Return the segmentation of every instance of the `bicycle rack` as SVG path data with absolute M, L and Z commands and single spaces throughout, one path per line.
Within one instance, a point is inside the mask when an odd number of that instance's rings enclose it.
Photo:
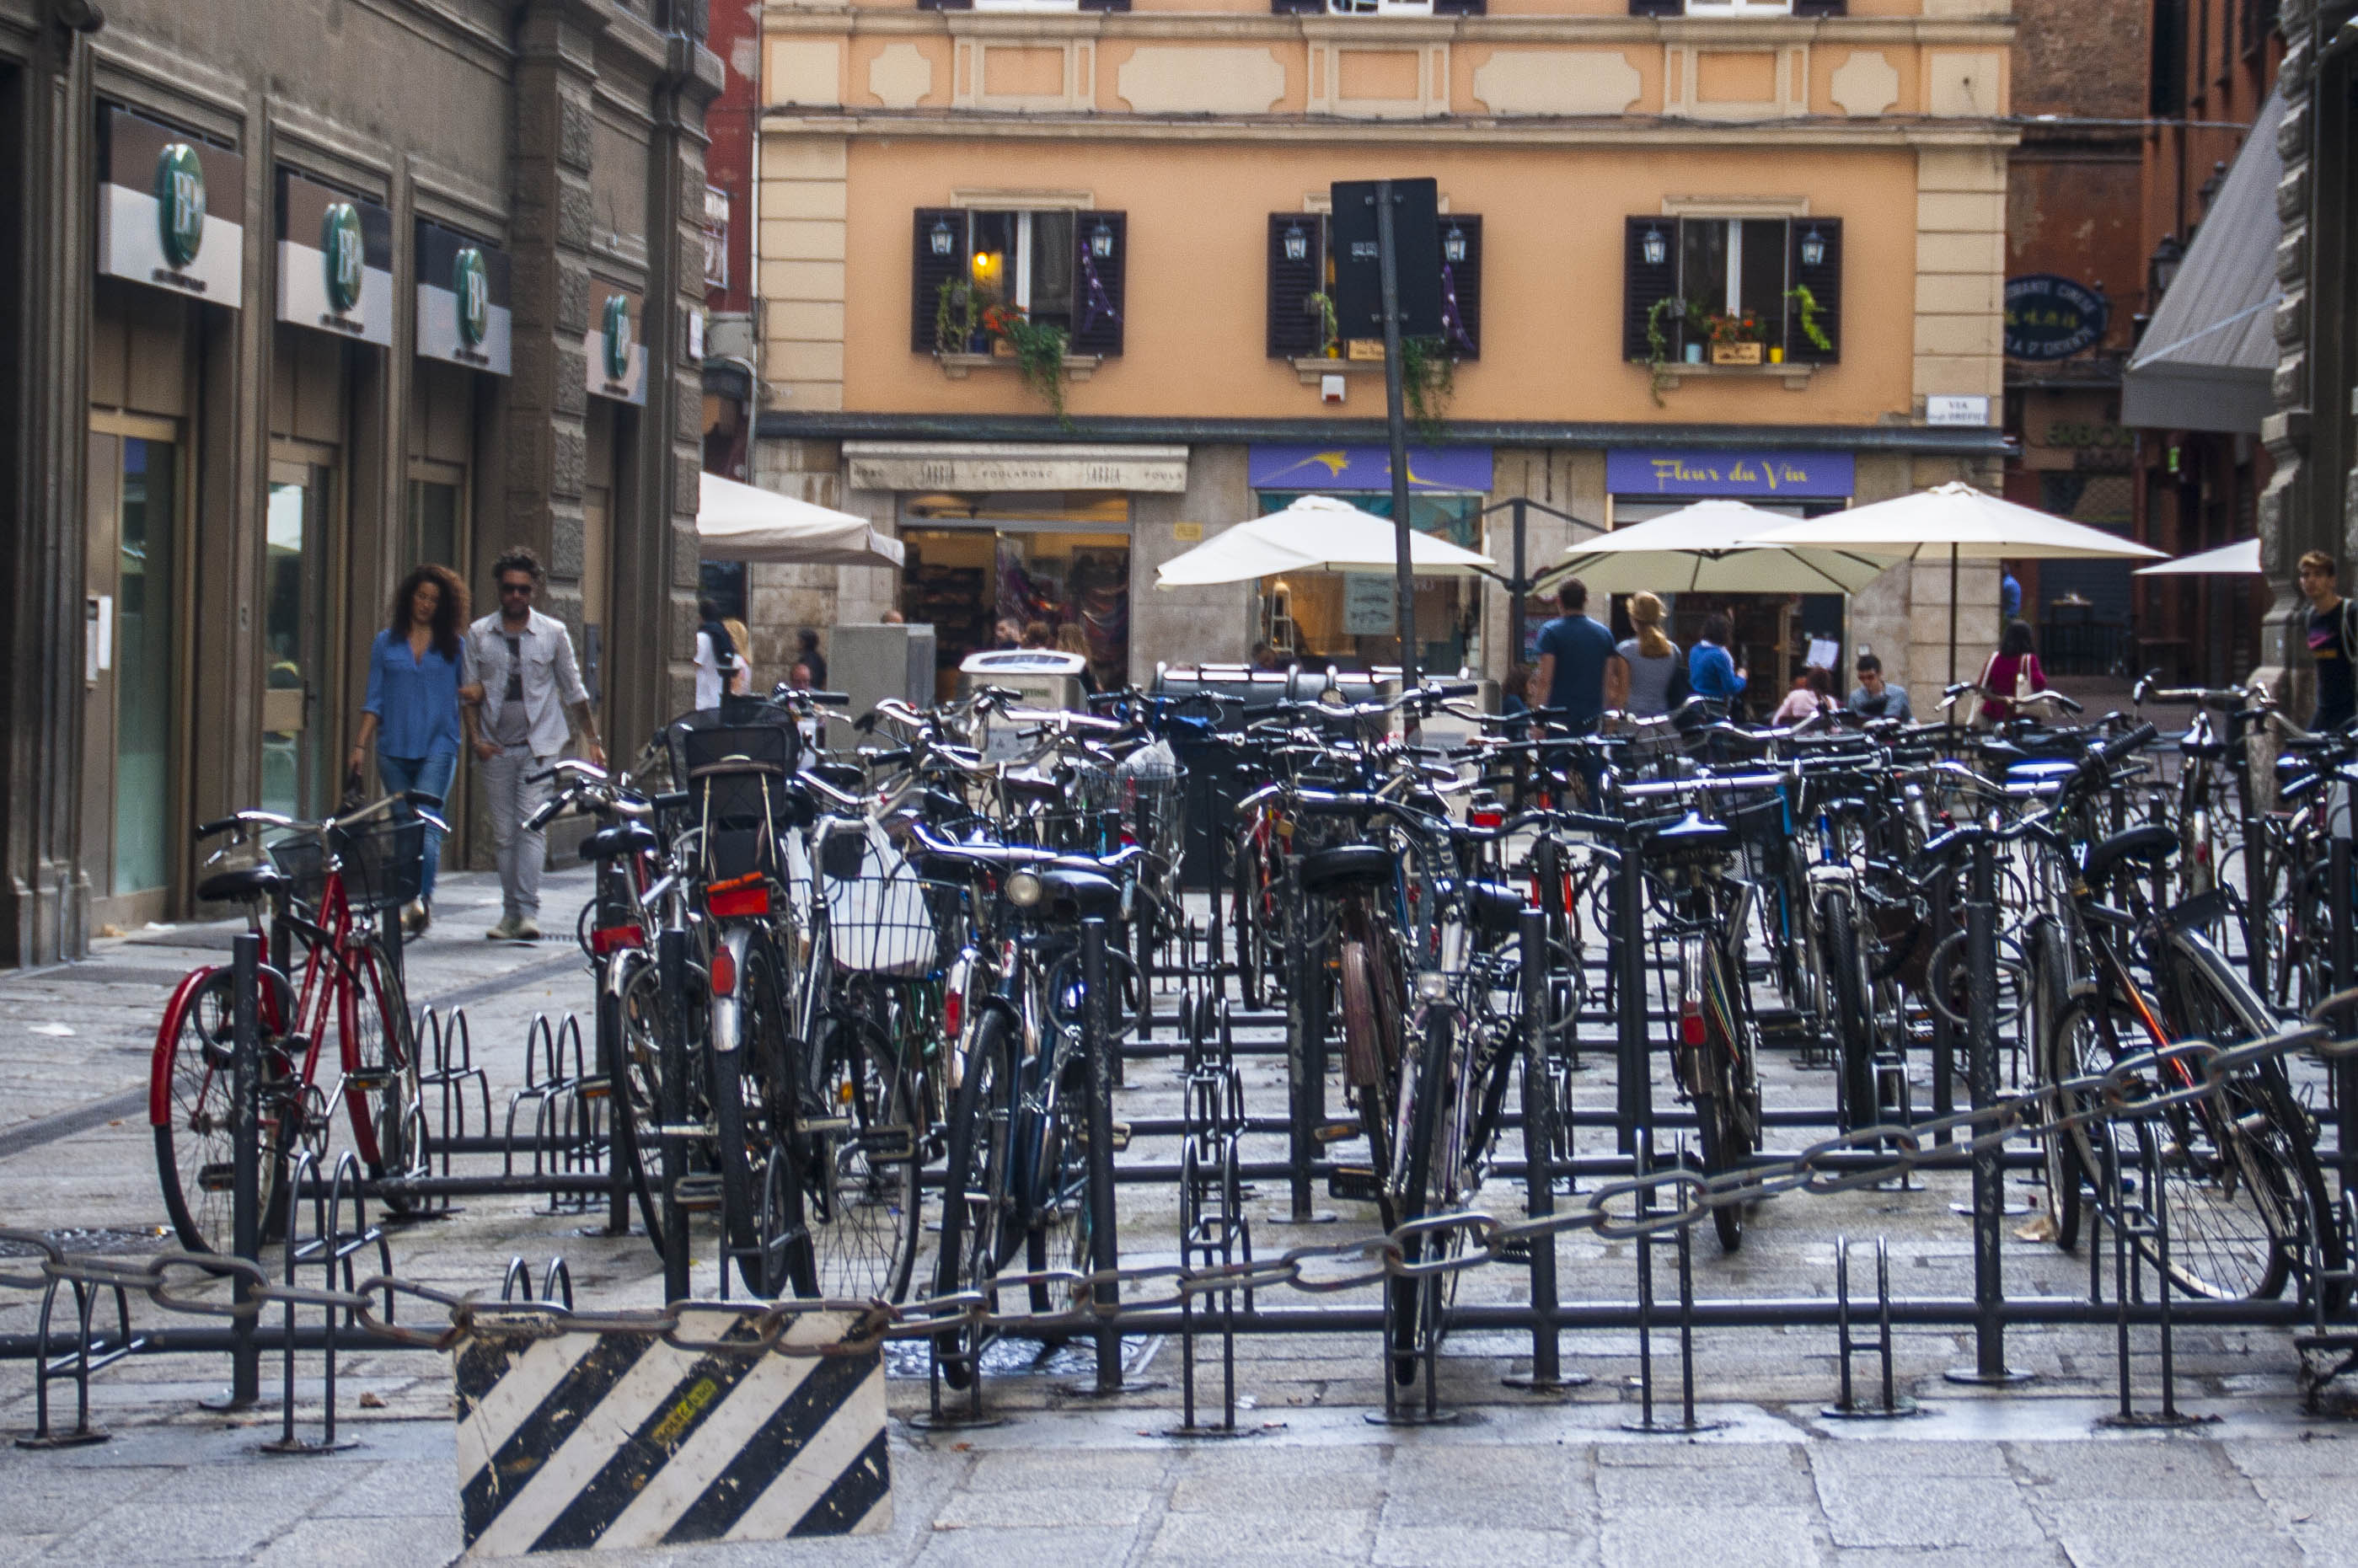
M 2358 1193 L 2345 1192 L 2338 1197 L 2337 1217 L 2346 1253 L 2342 1268 L 2328 1270 L 2321 1243 L 2323 1222 L 2312 1217 L 2307 1253 L 2309 1267 L 2309 1291 L 2312 1314 L 2309 1331 L 2295 1335 L 2293 1343 L 2299 1358 L 2298 1382 L 2305 1412 L 2320 1414 L 2325 1390 L 2358 1369 L 2358 1264 L 2346 1250 L 2358 1237 Z M 2342 1296 L 2342 1322 L 2329 1323 L 2327 1302 L 2330 1294 Z
M 1893 1419 L 1921 1413 L 1915 1399 L 1896 1393 L 1895 1384 L 1888 1239 L 1879 1236 L 1874 1239 L 1877 1299 L 1877 1337 L 1871 1342 L 1853 1337 L 1850 1255 L 1855 1243 L 1847 1236 L 1838 1236 L 1835 1244 L 1839 1391 L 1837 1401 L 1823 1409 L 1826 1416 L 1848 1419 Z M 1855 1397 L 1852 1363 L 1858 1353 L 1873 1348 L 1880 1359 L 1879 1401 L 1866 1404 Z
M 576 1309 L 569 1267 L 562 1254 L 552 1256 L 545 1268 L 536 1297 L 528 1264 L 523 1256 L 513 1254 L 503 1278 L 500 1298 L 503 1303 L 561 1305 L 568 1314 Z
M 1639 1412 L 1623 1422 L 1624 1430 L 1649 1434 L 1692 1434 L 1722 1428 L 1725 1422 L 1701 1420 L 1696 1415 L 1693 1368 L 1693 1226 L 1676 1226 L 1669 1237 L 1649 1232 L 1634 1237 L 1637 1263 Z M 1679 1300 L 1680 1418 L 1672 1422 L 1657 1415 L 1651 1333 L 1655 1314 L 1653 1249 L 1667 1244 L 1676 1251 Z M 1636 1178 L 1642 1181 L 1652 1173 L 1650 1129 L 1640 1127 L 1637 1134 Z M 1641 1222 L 1654 1211 L 1654 1187 L 1647 1184 L 1636 1193 L 1636 1217 Z M 1685 1152 L 1682 1146 L 1674 1170 L 1686 1169 Z
M 588 1072 L 579 1016 L 568 1011 L 561 1023 L 552 1025 L 546 1014 L 536 1012 L 528 1030 L 525 1044 L 526 1084 L 511 1096 L 506 1121 L 503 1175 L 514 1175 L 517 1120 L 525 1105 L 533 1110 L 529 1145 L 532 1155 L 531 1175 L 594 1175 L 606 1170 L 603 1103 L 609 1086 Z M 584 1188 L 550 1191 L 546 1214 L 586 1213 L 601 1196 Z
M 1252 1259 L 1249 1218 L 1243 1209 L 1238 1146 L 1245 1125 L 1241 1078 L 1234 1061 L 1231 999 L 1195 994 L 1191 989 L 1182 993 L 1180 1011 L 1188 1043 L 1180 1206 L 1181 1262 L 1184 1267 L 1227 1265 Z M 1182 1293 L 1183 1422 L 1164 1436 L 1224 1438 L 1249 1434 L 1236 1424 L 1235 1333 L 1236 1291 L 1222 1290 L 1216 1317 L 1222 1342 L 1223 1417 L 1217 1427 L 1202 1425 L 1196 1415 L 1195 1296 Z M 1253 1310 L 1252 1292 L 1245 1291 L 1245 1311 Z
M 306 1149 L 297 1158 L 289 1174 L 290 1208 L 283 1256 L 284 1282 L 290 1288 L 299 1285 L 298 1271 L 306 1266 L 319 1269 L 324 1290 L 352 1292 L 358 1281 L 352 1258 L 372 1246 L 376 1249 L 380 1275 L 392 1274 L 391 1249 L 381 1227 L 369 1225 L 362 1188 L 362 1172 L 356 1155 L 348 1149 L 338 1159 L 324 1192 L 319 1184 L 317 1155 Z M 339 1309 L 332 1304 L 323 1308 L 323 1406 L 321 1436 L 313 1441 L 297 1433 L 297 1303 L 289 1301 L 285 1305 L 280 1436 L 261 1445 L 262 1453 L 283 1456 L 302 1456 L 333 1452 L 354 1445 L 355 1439 L 338 1439 L 336 1422 Z M 311 1235 L 305 1239 L 299 1220 L 308 1193 Z M 346 1196 L 350 1196 L 352 1229 L 341 1229 Z M 345 1326 L 353 1326 L 348 1308 Z
M 32 1432 L 16 1436 L 16 1446 L 30 1450 L 80 1446 L 110 1441 L 112 1433 L 91 1423 L 90 1379 L 96 1372 L 145 1347 L 146 1340 L 132 1336 L 125 1290 L 119 1284 L 108 1287 L 115 1301 L 115 1330 L 111 1336 L 98 1330 L 95 1315 L 101 1288 L 46 1273 L 28 1276 L 0 1272 L 0 1286 L 42 1291 L 36 1354 L 36 1425 Z M 50 1420 L 50 1382 L 59 1378 L 70 1379 L 76 1389 L 75 1425 L 59 1433 Z M 75 1331 L 71 1347 L 52 1353 L 52 1330 L 61 1285 L 70 1284 L 72 1292 Z M 48 1237 L 34 1231 L 0 1228 L 0 1240 L 38 1248 L 47 1264 L 63 1265 L 66 1256 Z
M 2183 1427 L 2213 1419 L 2180 1412 L 2176 1403 L 2175 1344 L 2166 1183 L 2160 1179 L 2157 1134 L 2151 1119 L 2135 1119 L 2140 1177 L 2133 1204 L 2117 1148 L 2109 1143 L 2106 1178 L 2113 1202 L 2093 1207 L 2093 1218 L 2110 1224 L 2115 1267 L 2115 1349 L 2118 1409 L 2099 1419 L 2103 1424 L 2130 1427 Z M 2146 1250 L 2135 1244 L 2140 1238 L 2150 1244 L 2155 1290 L 2161 1400 L 2158 1411 L 2139 1411 L 2135 1406 L 2129 1306 L 2145 1299 Z M 2094 1255 L 2099 1251 L 2091 1230 L 2092 1292 L 2097 1288 Z
M 475 1090 L 481 1126 L 487 1134 L 492 1123 L 488 1072 L 472 1062 L 471 1024 L 463 1009 L 454 1009 L 446 1020 L 429 1006 L 419 1016 L 416 1033 L 421 1043 L 430 1047 L 431 1071 L 419 1075 L 419 1108 L 422 1115 L 425 1096 L 429 1089 L 437 1096 L 438 1137 L 419 1146 L 429 1162 L 438 1160 L 439 1174 L 449 1177 L 454 1145 L 471 1138 L 467 1089 L 471 1084 Z M 447 1195 L 427 1197 L 420 1206 L 435 1212 L 449 1213 L 451 1199 Z

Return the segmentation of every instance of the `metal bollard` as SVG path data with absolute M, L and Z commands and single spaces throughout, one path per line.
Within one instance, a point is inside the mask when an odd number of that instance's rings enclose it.
M 1110 1060 L 1115 1045 L 1107 1024 L 1107 926 L 1100 917 L 1082 922 L 1081 952 L 1084 996 L 1082 1044 L 1087 1076 L 1088 1150 L 1088 1200 L 1091 1211 L 1091 1266 L 1096 1271 L 1110 1271 L 1118 1267 L 1119 1250 L 1116 1216 Z M 1097 1333 L 1096 1393 L 1117 1393 L 1122 1389 L 1121 1335 L 1119 1326 L 1101 1318 Z M 1107 1281 L 1093 1287 L 1093 1298 L 1101 1314 L 1120 1306 L 1119 1286 Z
M 1970 878 L 1965 914 L 1965 957 L 1968 994 L 1966 1047 L 1972 1106 L 1978 1112 L 1995 1104 L 1997 1097 L 1996 843 L 1987 827 L 1976 827 L 1970 847 Z M 1983 1145 L 1971 1154 L 1975 1361 L 1971 1368 L 1953 1368 L 1944 1375 L 1952 1383 L 2006 1384 L 2028 1380 L 2033 1374 L 2006 1367 L 2004 1355 L 2005 1303 L 2002 1265 L 2004 1188 L 1999 1150 Z
M 233 963 L 233 1112 L 235 1132 L 233 1161 L 233 1252 L 246 1262 L 258 1264 L 263 1227 L 261 1210 L 260 1015 L 258 1007 L 263 938 L 249 931 L 234 937 Z M 232 1386 L 224 1399 L 206 1402 L 209 1409 L 226 1411 L 250 1410 L 259 1403 L 259 1349 L 255 1339 L 258 1312 L 254 1297 L 255 1277 L 243 1271 L 233 1279 L 233 1300 L 241 1310 L 233 1321 Z

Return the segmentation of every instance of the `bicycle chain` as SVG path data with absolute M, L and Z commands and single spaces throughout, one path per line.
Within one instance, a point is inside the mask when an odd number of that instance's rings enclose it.
M 692 1353 L 842 1357 L 871 1354 L 885 1340 L 933 1337 L 967 1329 L 1002 1328 L 1051 1336 L 1120 1327 L 1126 1319 L 1178 1309 L 1204 1296 L 1285 1287 L 1314 1294 L 1335 1294 L 1395 1280 L 1422 1280 L 1472 1270 L 1573 1231 L 1608 1240 L 1645 1239 L 1701 1225 L 1719 1206 L 1754 1203 L 1791 1190 L 1826 1195 L 1897 1179 L 1918 1169 L 1926 1146 L 1952 1134 L 1942 1159 L 1997 1149 L 2016 1137 L 2049 1138 L 2093 1122 L 2137 1122 L 2223 1093 L 2235 1076 L 2302 1050 L 2330 1063 L 2358 1054 L 2358 1038 L 2331 1041 L 2325 1024 L 2311 1023 L 2235 1047 L 2190 1041 L 2123 1058 L 2108 1068 L 1909 1126 L 1868 1126 L 1817 1141 L 1787 1160 L 1710 1176 L 1679 1164 L 1604 1184 L 1581 1196 L 1583 1207 L 1511 1225 L 1478 1209 L 1423 1217 L 1379 1235 L 1214 1266 L 1170 1264 L 1093 1271 L 1045 1270 L 995 1276 L 991 1286 L 903 1303 L 797 1298 L 746 1303 L 676 1303 L 664 1309 L 579 1313 L 548 1303 L 485 1303 L 391 1275 L 373 1276 L 351 1291 L 274 1283 L 261 1264 L 233 1257 L 172 1250 L 138 1262 L 67 1255 L 40 1232 L 0 1227 L 0 1240 L 35 1248 L 43 1255 L 38 1275 L 0 1271 L 0 1286 L 48 1292 L 59 1284 L 135 1292 L 164 1311 L 229 1319 L 256 1318 L 270 1305 L 343 1310 L 364 1335 L 401 1345 L 448 1352 L 468 1337 L 535 1338 L 582 1332 L 648 1335 Z M 851 1313 L 855 1321 L 841 1336 L 818 1344 L 790 1341 L 793 1323 L 813 1313 Z M 687 1321 L 716 1313 L 755 1315 L 751 1333 L 709 1339 L 681 1334 Z M 999 1313 L 995 1298 L 1037 1285 L 1075 1303 L 1063 1311 Z M 395 1301 L 406 1296 L 445 1309 L 449 1323 L 435 1331 L 395 1323 Z M 189 1274 L 248 1284 L 243 1302 L 200 1299 L 176 1281 Z M 1850 1172 L 1824 1169 L 1829 1157 L 1873 1151 L 1889 1143 L 1887 1161 Z M 2158 1094 L 2132 1094 L 2169 1067 L 2183 1067 L 2193 1081 Z M 1098 1301 L 1101 1290 L 1153 1285 L 1165 1292 L 1144 1299 Z M 2358 1002 L 2356 988 L 2320 1003 L 2319 1016 Z M 1428 1247 L 1425 1240 L 1463 1232 L 1462 1249 Z M 1314 1272 L 1314 1265 L 1363 1265 L 1339 1273 Z M 1674 1206 L 1655 1206 L 1667 1189 L 1678 1197 Z

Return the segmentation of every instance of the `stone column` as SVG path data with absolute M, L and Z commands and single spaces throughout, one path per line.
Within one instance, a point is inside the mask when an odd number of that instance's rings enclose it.
M 0 967 L 45 963 L 81 954 L 86 945 L 87 883 L 79 859 L 82 693 L 82 535 L 86 389 L 95 179 L 91 49 L 83 36 L 47 19 L 12 92 L 0 96 L 0 156 L 18 160 L 14 190 L 0 185 L 0 282 L 5 285 L 0 326 L 0 419 L 6 443 L 0 452 L 0 728 L 6 772 L 0 809 Z

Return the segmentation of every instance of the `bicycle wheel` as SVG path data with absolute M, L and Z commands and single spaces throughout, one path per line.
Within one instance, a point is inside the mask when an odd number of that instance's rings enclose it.
M 1454 1050 L 1456 1035 L 1451 1018 L 1436 1010 L 1415 1050 L 1412 1081 L 1404 1086 L 1405 1157 L 1399 1201 L 1400 1217 L 1391 1227 L 1445 1211 L 1454 1160 L 1449 1136 L 1455 1123 L 1454 1100 L 1460 1087 Z M 1394 1381 L 1404 1386 L 1414 1381 L 1419 1349 L 1426 1337 L 1440 1332 L 1440 1292 L 1424 1280 L 1394 1278 L 1385 1283 L 1390 1301 Z M 1408 1248 L 1408 1261 L 1427 1261 L 1452 1250 L 1464 1233 L 1453 1230 L 1442 1236 L 1421 1238 Z
M 1728 961 L 1716 940 L 1704 939 L 1706 1042 L 1698 1053 L 1701 1081 L 1693 1087 L 1704 1174 L 1713 1177 L 1739 1168 L 1752 1152 L 1753 1139 L 1748 1129 L 1751 1079 L 1743 1025 L 1727 972 Z M 1741 1204 L 1715 1204 L 1711 1212 L 1722 1251 L 1732 1253 L 1741 1247 L 1746 1220 Z
M 1246 1006 L 1258 1009 L 1267 1001 L 1265 922 L 1266 912 L 1260 896 L 1258 858 L 1249 844 L 1238 844 L 1232 858 L 1229 930 L 1236 958 L 1240 994 Z
M 2082 1071 L 2088 1045 L 2070 1039 L 2066 1026 L 2073 1022 L 2069 945 L 2059 924 L 2044 918 L 2033 928 L 2030 945 L 2032 1064 L 2035 1084 L 2048 1090 Z M 2076 1249 L 2081 1230 L 2084 1199 L 2082 1186 L 2091 1177 L 2071 1133 L 2056 1132 L 2040 1139 L 2055 1244 L 2066 1253 Z M 2071 1109 L 2057 1092 L 2046 1101 L 2050 1117 Z
M 996 1296 L 991 1282 L 1011 1254 L 1004 1223 L 1010 1209 L 1009 1166 L 1015 1047 L 1009 1017 L 994 1009 L 983 1016 L 966 1057 L 950 1119 L 940 1235 L 933 1282 L 937 1297 L 976 1291 L 996 1310 Z M 946 1379 L 956 1388 L 966 1388 L 990 1331 L 962 1322 L 960 1328 L 936 1336 L 936 1352 Z
M 1057 1082 L 1031 1091 L 1044 1108 L 1037 1119 L 1037 1154 L 1032 1178 L 1033 1193 L 1024 1242 L 1027 1272 L 1065 1269 L 1085 1274 L 1093 1269 L 1094 1213 L 1089 1195 L 1089 1154 L 1085 1137 L 1087 1086 L 1085 1067 L 1076 1044 L 1055 1068 Z M 1031 1310 L 1040 1314 L 1069 1310 L 1083 1298 L 1070 1286 L 1035 1281 L 1027 1287 Z
M 921 1211 L 918 1173 L 920 1132 L 913 1108 L 913 1085 L 881 1022 L 867 1011 L 829 1018 L 818 1055 L 820 1072 L 817 1104 L 810 1104 L 794 1142 L 811 1190 L 806 1202 L 820 1294 L 838 1299 L 904 1299 L 914 1262 Z
M 388 964 L 372 941 L 341 957 L 338 967 L 336 1016 L 346 1113 L 352 1126 L 355 1149 L 371 1175 L 380 1177 L 406 1172 L 417 1152 L 405 1148 L 405 1116 L 416 1096 L 416 1069 L 407 1015 L 395 966 Z
M 731 1050 L 714 1049 L 710 1087 L 716 1130 L 715 1157 L 721 1181 L 724 1247 L 746 1289 L 758 1296 L 772 1297 L 789 1289 L 802 1297 L 817 1294 L 802 1203 L 804 1185 L 793 1171 L 776 1168 L 795 1096 L 781 976 L 766 943 L 757 939 L 748 946 L 739 979 L 741 989 Z
M 234 1134 L 232 1055 L 234 1037 L 234 981 L 230 969 L 216 968 L 177 992 L 160 1024 L 151 1066 L 150 1105 L 159 1182 L 168 1216 L 182 1247 L 192 1252 L 230 1252 L 233 1249 Z M 265 1102 L 259 1173 L 263 1238 L 276 1235 L 284 1160 L 278 1123 Z
M 1855 908 L 1850 892 L 1837 887 L 1821 894 L 1816 914 L 1817 948 L 1827 1021 L 1833 1025 L 1842 1069 L 1842 1126 L 1845 1131 L 1874 1125 L 1880 1118 L 1874 1059 L 1875 1040 L 1872 1016 L 1868 1008 L 1866 973 L 1859 951 Z

